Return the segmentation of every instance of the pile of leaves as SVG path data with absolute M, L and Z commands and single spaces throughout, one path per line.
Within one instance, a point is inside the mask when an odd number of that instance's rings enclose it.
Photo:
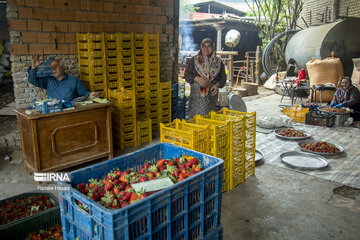
M 62 226 L 57 224 L 55 226 L 50 228 L 46 230 L 41 230 L 37 233 L 35 232 L 29 233 L 25 240 L 62 240 L 63 238 L 62 230 Z
M 11 222 L 37 213 L 51 208 L 55 207 L 54 203 L 50 199 L 47 195 L 32 195 L 24 199 L 17 199 L 7 200 L 0 203 L 0 221 L 1 225 L 7 224 Z
M 149 181 L 168 177 L 175 183 L 180 182 L 190 177 L 203 170 L 201 162 L 198 158 L 183 155 L 181 158 L 167 159 L 158 159 L 155 163 L 145 162 L 138 170 L 130 169 L 121 172 L 119 169 L 114 169 L 103 178 L 99 179 L 91 179 L 86 183 L 81 183 L 75 186 L 74 187 L 94 201 L 95 201 L 107 208 L 113 209 L 117 209 L 125 207 L 155 193 L 156 192 L 137 192 L 132 188 L 131 184 L 136 183 Z M 88 207 L 78 200 L 77 204 L 88 212 Z

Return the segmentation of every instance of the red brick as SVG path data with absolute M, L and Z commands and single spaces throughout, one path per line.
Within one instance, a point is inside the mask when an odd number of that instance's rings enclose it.
M 88 12 L 84 11 L 76 11 L 75 14 L 75 20 L 78 21 L 87 21 L 88 19 Z
M 81 30 L 80 32 L 89 32 L 93 31 L 91 29 L 91 23 L 87 22 L 82 22 L 81 24 L 80 22 Z
M 162 25 L 153 25 L 153 32 L 156 33 L 161 33 L 162 31 Z
M 140 23 L 140 19 L 143 17 L 137 14 L 129 14 L 129 15 L 128 19 L 130 23 Z
M 114 10 L 114 3 L 110 3 L 106 2 L 104 4 L 104 11 L 107 12 L 113 12 Z
M 29 32 L 30 31 L 42 31 L 42 22 L 37 20 L 27 20 L 27 24 Z
M 107 32 L 113 32 L 117 31 L 116 28 L 116 23 L 105 23 L 104 26 L 104 31 Z
M 173 33 L 173 25 L 167 24 L 166 27 L 166 33 L 170 33 L 169 34 Z
M 25 6 L 32 7 L 39 7 L 39 0 L 25 0 Z
M 18 8 L 19 19 L 20 18 L 28 18 L 32 19 L 33 17 L 33 9 L 31 8 L 27 8 L 22 7 Z
M 68 3 L 68 9 L 76 10 L 80 10 L 81 9 L 81 5 L 80 0 L 69 0 Z
M 91 2 L 90 3 L 90 7 L 92 11 L 104 11 L 104 6 L 103 2 L 93 1 Z
M 149 14 L 149 12 L 145 12 L 144 6 L 140 5 L 134 5 L 134 12 L 136 13 L 145 14 Z
M 56 39 L 57 43 L 65 43 L 65 33 L 51 33 L 51 37 L 52 39 Z
M 51 32 L 55 31 L 55 26 L 54 22 L 50 21 L 44 21 L 43 23 L 42 21 L 43 31 L 46 32 Z
M 67 22 L 55 22 L 55 31 L 58 32 L 67 32 Z
M 47 20 L 48 18 L 48 10 L 46 9 L 34 8 L 34 19 Z
M 123 2 L 128 3 L 137 4 L 146 5 L 150 5 L 150 4 L 149 0 L 122 0 Z
M 34 55 L 32 54 L 42 55 L 44 54 L 43 47 L 43 45 L 36 45 L 32 44 L 30 45 L 29 46 L 29 54 L 30 54 Z
M 157 4 L 158 6 L 173 7 L 173 0 L 157 0 Z
M 68 21 L 72 21 L 75 20 L 75 11 L 61 11 L 62 16 L 62 20 Z
M 35 43 L 37 42 L 37 38 L 36 33 L 32 32 L 22 32 L 22 42 L 27 43 Z
M 16 0 L 16 5 L 21 6 L 25 6 L 25 0 Z
M 114 11 L 117 12 L 125 12 L 126 10 L 127 5 L 125 4 L 115 3 L 114 6 Z
M 53 9 L 49 9 L 48 12 L 48 19 L 51 20 L 62 20 L 62 14 L 61 16 L 62 11 Z
M 104 32 L 104 23 L 101 23 L 97 22 L 95 23 L 91 23 L 91 26 L 92 32 Z
M 82 0 L 80 1 L 81 5 L 81 10 L 91 10 L 90 3 L 90 1 Z
M 97 21 L 104 22 L 108 22 L 110 21 L 110 17 L 109 13 L 103 12 L 98 12 L 97 14 L 96 12 L 96 17 Z
M 81 31 L 81 27 L 80 22 L 69 22 L 68 25 L 68 31 L 71 32 L 79 32 Z
M 51 0 L 40 0 L 39 3 L 40 8 L 54 8 L 54 2 Z
M 75 44 L 72 44 L 68 45 L 68 54 L 77 54 L 77 45 Z
M 168 42 L 168 35 L 166 34 L 159 34 L 159 42 Z
M 54 5 L 55 9 L 68 9 L 68 0 L 54 0 Z
M 110 20 L 108 21 L 113 22 L 120 22 L 121 21 L 120 14 L 121 13 L 111 13 L 109 14 L 110 16 Z
M 76 43 L 76 34 L 74 33 L 65 33 L 65 43 Z
M 162 8 L 160 7 L 154 6 L 149 7 L 151 8 L 151 11 L 149 11 L 153 14 L 160 15 L 162 14 Z
M 18 30 L 22 31 L 23 30 L 27 30 L 27 22 L 26 20 L 14 19 L 10 19 L 9 21 L 8 19 L 9 29 L 10 30 Z
M 158 16 L 158 23 L 161 24 L 166 24 L 167 22 L 167 17 L 165 16 Z
M 146 26 L 145 24 L 143 28 L 145 33 L 146 32 L 152 33 L 154 31 L 153 24 L 146 24 Z
M 28 49 L 28 45 L 26 44 L 14 44 L 10 45 L 10 51 L 12 55 L 27 55 L 29 53 Z
M 122 32 L 126 31 L 126 25 L 128 25 L 130 24 L 116 23 L 115 27 L 115 31 Z M 132 32 L 133 30 L 129 31 L 127 32 Z
M 37 36 L 37 42 L 40 43 L 51 43 L 54 41 L 51 38 L 51 37 L 50 33 L 38 33 L 36 34 Z
M 123 12 L 130 13 L 134 13 L 135 11 L 135 5 L 125 4 L 124 5 L 122 13 Z
M 63 44 L 59 44 L 57 47 L 57 53 L 60 54 L 67 54 L 69 53 L 68 49 L 68 45 L 66 44 L 67 45 Z
M 14 0 L 7 0 L 7 5 L 16 5 L 16 2 L 18 1 Z
M 68 45 L 62 44 L 56 44 L 58 45 L 52 44 L 45 44 L 47 45 L 43 45 L 44 50 L 44 54 L 68 54 Z

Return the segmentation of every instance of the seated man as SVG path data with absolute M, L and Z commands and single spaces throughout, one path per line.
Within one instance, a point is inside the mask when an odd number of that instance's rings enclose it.
M 90 93 L 79 79 L 74 76 L 67 74 L 65 74 L 63 65 L 60 60 L 52 60 L 50 64 L 53 76 L 41 77 L 37 77 L 36 72 L 36 68 L 43 62 L 39 60 L 39 55 L 34 55 L 32 58 L 32 65 L 27 72 L 29 73 L 28 80 L 30 83 L 40 88 L 47 89 L 48 99 L 55 98 L 67 102 L 72 100 L 78 97 L 88 97 L 92 98 L 98 95 L 94 92 Z

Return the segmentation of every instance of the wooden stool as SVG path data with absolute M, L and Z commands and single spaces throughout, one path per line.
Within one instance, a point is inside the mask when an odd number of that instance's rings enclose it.
M 320 93 L 320 103 L 322 103 L 322 91 L 336 91 L 336 88 L 332 86 L 328 86 L 323 84 L 315 84 L 317 85 L 313 85 L 311 89 L 311 102 L 313 102 L 313 95 L 315 98 L 315 102 L 316 100 L 316 91 L 319 91 Z

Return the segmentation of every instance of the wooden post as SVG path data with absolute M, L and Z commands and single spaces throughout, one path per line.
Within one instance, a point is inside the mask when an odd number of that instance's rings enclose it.
M 249 55 L 247 52 L 245 56 L 246 58 L 246 75 L 245 82 L 249 82 L 248 78 L 249 76 Z
M 253 83 L 255 83 L 254 74 L 254 61 L 252 61 L 254 60 L 250 61 L 250 66 L 252 67 L 250 67 L 251 81 Z
M 233 60 L 233 55 L 229 55 L 229 61 L 228 65 L 230 77 L 230 86 L 232 87 L 234 84 L 234 78 L 233 74 L 234 75 Z
M 256 82 L 259 86 L 260 84 L 260 57 L 261 59 L 260 55 L 261 57 L 260 52 L 260 46 L 257 46 L 256 51 L 256 61 L 255 59 L 256 63 L 255 68 Z

